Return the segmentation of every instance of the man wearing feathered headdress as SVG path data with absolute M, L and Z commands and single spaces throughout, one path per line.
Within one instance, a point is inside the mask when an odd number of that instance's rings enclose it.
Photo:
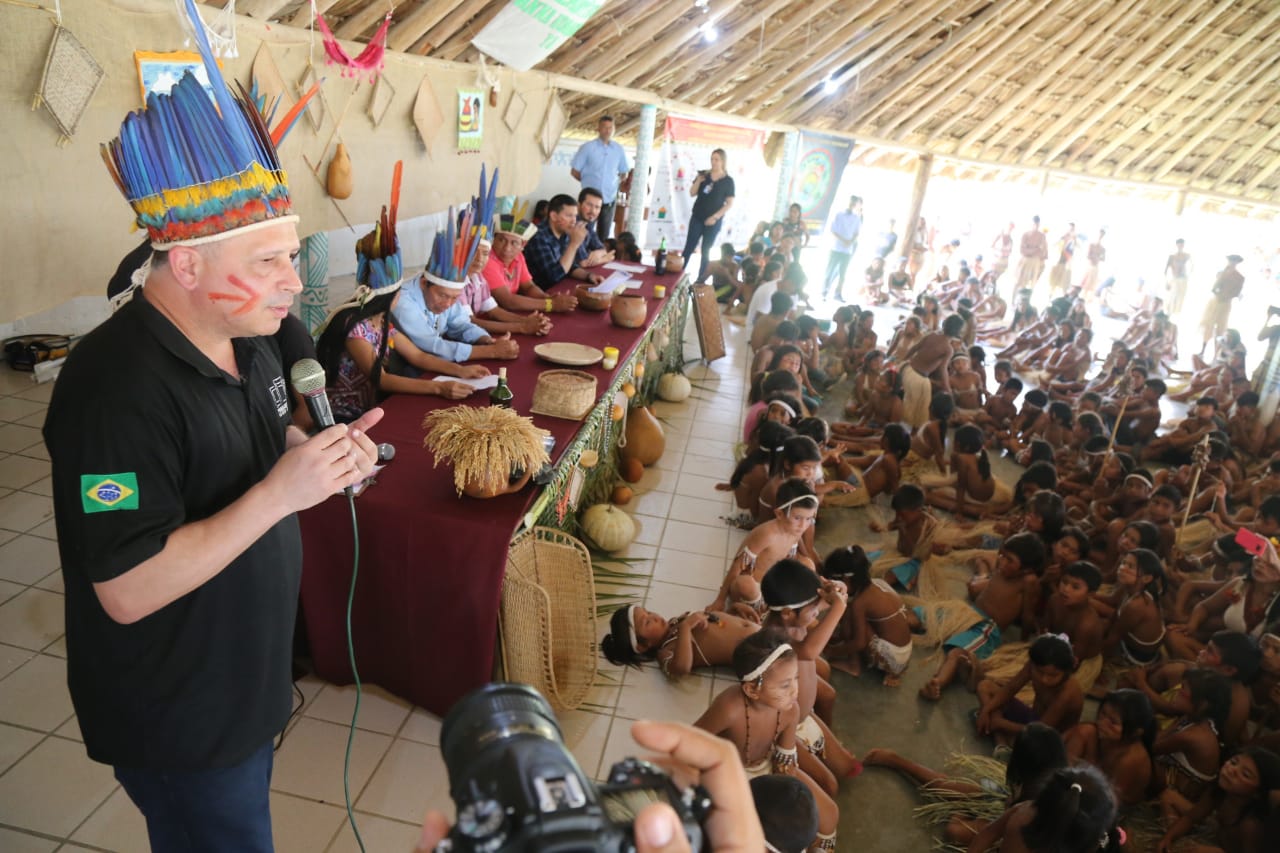
M 524 244 L 537 233 L 537 227 L 524 217 L 524 209 L 518 208 L 510 214 L 503 214 L 495 221 L 492 251 L 482 272 L 496 302 L 504 309 L 515 311 L 569 312 L 577 308 L 577 299 L 572 293 L 548 294 L 534 282 L 523 255 Z
M 268 851 L 272 844 L 268 799 L 273 742 L 292 709 L 291 651 L 301 571 L 301 545 L 295 513 L 359 481 L 371 471 L 378 452 L 364 432 L 382 417 L 377 409 L 353 425 L 333 427 L 310 439 L 289 424 L 289 399 L 279 352 L 272 340 L 301 285 L 291 261 L 299 246 L 288 188 L 271 136 L 254 107 L 229 93 L 198 22 L 195 31 L 218 107 L 191 74 L 124 121 L 119 138 L 104 148 L 104 158 L 155 252 L 132 299 L 71 351 L 55 388 L 43 432 L 52 462 L 54 501 L 65 586 L 68 684 L 89 758 L 114 766 L 116 778 L 146 818 L 152 850 Z M 200 22 L 189 0 L 186 14 Z

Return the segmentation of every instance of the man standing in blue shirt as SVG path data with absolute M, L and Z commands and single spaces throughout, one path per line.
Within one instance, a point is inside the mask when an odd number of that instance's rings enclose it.
M 843 291 L 847 269 L 856 248 L 862 222 L 862 202 L 859 196 L 851 196 L 848 209 L 837 214 L 830 227 L 834 242 L 829 254 L 829 258 L 823 284 L 823 297 L 828 295 L 833 281 L 838 277 L 839 282 L 836 288 L 835 299 L 844 302 Z
M 596 230 L 599 240 L 606 240 L 610 235 L 620 178 L 628 173 L 631 168 L 623 145 L 611 140 L 615 125 L 611 116 L 603 116 L 598 122 L 598 138 L 585 143 L 577 151 L 571 164 L 571 175 L 585 187 L 591 187 L 600 191 L 603 201 Z

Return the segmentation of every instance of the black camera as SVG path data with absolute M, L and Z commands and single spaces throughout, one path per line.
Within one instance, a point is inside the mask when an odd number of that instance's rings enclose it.
M 538 691 L 524 684 L 496 683 L 477 689 L 460 700 L 448 713 L 442 726 L 441 747 L 457 812 L 456 825 L 436 851 L 578 853 L 625 853 L 636 850 L 632 826 L 635 815 L 650 803 L 665 802 L 677 811 L 694 851 L 703 849 L 703 823 L 712 806 L 708 794 L 699 786 L 681 791 L 663 770 L 648 762 L 631 758 L 614 765 L 606 783 L 596 786 L 582 771 L 564 743 L 552 709 Z

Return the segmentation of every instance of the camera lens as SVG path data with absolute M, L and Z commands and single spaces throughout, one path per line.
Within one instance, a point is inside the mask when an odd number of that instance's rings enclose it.
M 563 738 L 551 707 L 537 691 L 526 685 L 514 683 L 493 683 L 485 686 L 464 697 L 450 710 L 443 723 L 441 736 L 442 754 L 451 779 L 467 775 L 469 767 L 480 753 L 496 743 L 520 737 L 534 736 L 563 746 Z

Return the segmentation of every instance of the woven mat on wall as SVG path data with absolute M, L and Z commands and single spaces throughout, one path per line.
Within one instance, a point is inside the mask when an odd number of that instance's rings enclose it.
M 37 96 L 38 100 L 52 116 L 64 137 L 72 137 L 104 75 L 103 69 L 68 29 L 56 25 Z

